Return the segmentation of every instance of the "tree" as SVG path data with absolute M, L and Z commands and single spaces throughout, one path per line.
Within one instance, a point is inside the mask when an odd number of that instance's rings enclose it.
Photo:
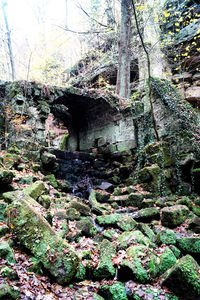
M 130 94 L 130 58 L 131 52 L 130 45 L 131 23 L 131 0 L 122 0 L 121 3 L 121 27 L 120 32 L 119 53 L 119 63 L 117 77 L 116 90 L 116 94 L 117 94 L 122 98 L 129 98 Z
M 8 21 L 7 14 L 5 8 L 7 4 L 7 1 L 5 0 L 0 1 L 2 2 L 2 8 L 4 19 L 6 29 L 7 41 L 8 49 L 9 53 L 9 57 L 11 69 L 11 74 L 12 80 L 15 80 L 15 67 L 13 54 L 12 47 L 11 37 Z

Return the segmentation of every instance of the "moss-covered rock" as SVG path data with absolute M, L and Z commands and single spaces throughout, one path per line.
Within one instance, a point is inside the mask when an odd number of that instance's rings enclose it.
M 4 220 L 4 212 L 8 204 L 2 200 L 0 200 L 0 222 L 3 222 Z
M 112 230 L 104 230 L 103 233 L 103 237 L 111 241 L 115 238 L 117 238 L 118 237 L 118 233 L 116 231 Z
M 181 225 L 186 219 L 189 214 L 189 209 L 184 205 L 175 205 L 171 207 L 166 207 L 161 210 L 161 221 L 162 225 L 167 227 L 172 228 Z
M 96 218 L 96 222 L 100 225 L 107 226 L 116 226 L 117 228 L 117 224 L 123 217 L 123 215 L 122 214 L 118 214 L 116 213 L 114 214 L 99 216 Z
M 110 197 L 110 194 L 108 192 L 100 190 L 96 190 L 95 192 L 96 194 L 96 198 L 98 202 L 103 203 L 107 202 Z
M 50 207 L 51 201 L 50 197 L 47 195 L 42 195 L 37 199 L 39 200 L 37 200 L 39 204 L 41 204 L 44 208 L 48 209 Z
M 168 248 L 167 247 L 163 253 L 162 253 L 160 257 L 159 270 L 159 275 L 161 275 L 172 267 L 176 263 L 177 259 L 173 252 Z
M 1 191 L 4 191 L 9 190 L 8 187 L 9 184 L 11 184 L 14 177 L 14 172 L 9 170 L 1 169 L 0 170 L 0 187 Z
M 148 246 L 152 246 L 152 247 L 156 246 L 150 241 L 150 239 L 145 236 L 141 231 L 137 230 L 133 231 L 131 231 L 127 232 L 127 231 L 123 233 L 119 236 L 117 240 L 119 250 L 120 249 L 124 249 L 128 248 L 131 244 L 140 244 Z
M 168 143 L 163 141 L 159 142 L 149 144 L 143 148 L 142 152 L 143 158 L 145 162 L 148 161 L 148 163 L 154 164 L 156 163 L 161 167 L 167 167 L 171 166 L 172 162 L 172 158 L 170 154 L 169 147 Z
M 0 239 L 2 237 L 9 232 L 9 230 L 8 226 L 4 225 L 6 224 L 1 224 L 3 225 L 0 225 Z
M 126 295 L 124 284 L 120 282 L 115 282 L 114 284 L 110 285 L 105 285 L 101 286 L 99 290 L 99 294 L 103 296 L 105 300 L 128 300 L 127 296 Z
M 148 237 L 153 243 L 156 237 L 153 231 L 147 224 L 143 223 L 138 223 L 136 226 L 137 230 L 141 231 L 144 235 Z
M 187 256 L 182 257 L 176 264 L 163 275 L 163 278 L 161 284 L 166 287 L 173 292 L 182 299 L 184 299 L 189 300 L 194 299 L 200 295 L 200 275 L 199 277 L 200 270 L 199 266 L 195 260 L 189 255 L 185 255 Z
M 65 283 L 69 282 L 76 272 L 79 259 L 75 253 L 73 252 L 68 244 L 60 238 L 50 226 L 48 222 L 38 213 L 40 206 L 37 202 L 22 192 L 16 192 L 15 199 L 7 208 L 8 220 L 8 224 L 11 230 L 17 237 L 20 242 L 28 249 L 29 249 L 34 256 L 41 261 L 44 266 L 59 283 Z
M 49 183 L 50 185 L 56 189 L 59 187 L 59 183 L 56 179 L 54 174 L 50 174 L 46 176 L 45 175 L 44 181 Z
M 171 230 L 162 230 L 157 234 L 156 238 L 159 245 L 160 244 L 172 245 L 176 244 L 176 239 L 175 232 Z
M 31 265 L 32 266 L 28 267 L 28 271 L 31 272 L 32 272 L 38 275 L 43 275 L 44 273 L 44 268 L 42 262 L 38 259 L 34 257 L 32 257 L 31 260 Z
M 139 183 L 149 183 L 144 187 L 148 190 L 157 194 L 160 194 L 161 182 L 161 177 L 162 171 L 160 167 L 156 164 L 153 164 L 153 165 L 145 167 L 138 172 L 138 179 Z
M 73 201 L 71 202 L 70 203 L 70 207 L 74 208 L 78 211 L 79 211 L 81 215 L 85 216 L 89 216 L 90 214 L 90 210 L 89 206 L 88 206 L 85 204 L 77 201 Z
M 152 207 L 150 208 L 145 208 L 138 211 L 134 214 L 134 219 L 135 219 L 140 222 L 151 222 L 153 220 L 159 220 L 160 218 L 160 214 L 159 209 Z
M 76 274 L 74 278 L 76 281 L 82 281 L 86 279 L 86 273 L 87 269 L 86 268 L 83 264 L 82 262 L 81 262 L 78 267 L 77 273 Z
M 144 267 L 142 263 L 143 257 L 144 257 L 144 253 L 147 249 L 146 246 L 140 245 L 130 247 L 127 251 L 127 254 L 128 258 L 124 259 L 121 264 L 120 262 L 120 267 L 118 271 L 118 276 L 119 280 L 123 281 L 123 282 L 131 279 L 138 282 L 143 283 L 147 283 L 150 279 L 147 272 Z
M 91 220 L 87 217 L 81 220 L 76 223 L 77 228 L 81 231 L 82 235 L 84 235 L 90 237 L 94 236 L 98 232 L 96 227 L 93 224 Z
M 10 168 L 15 167 L 20 164 L 21 159 L 19 155 L 12 153 L 5 153 L 2 158 L 3 165 L 8 169 L 12 169 Z
M 44 151 L 41 156 L 41 159 L 42 163 L 46 170 L 47 169 L 51 169 L 54 165 L 56 162 L 56 156 L 53 154 L 49 153 L 46 151 Z
M 195 217 L 191 219 L 188 223 L 188 229 L 196 233 L 200 233 L 200 217 Z
M 150 193 L 131 193 L 128 197 L 128 205 L 134 206 L 140 208 L 142 208 L 142 204 L 144 199 L 150 199 L 154 196 Z
M 0 283 L 0 299 L 4 299 L 8 300 L 15 299 L 20 299 L 20 289 L 17 287 L 12 287 L 7 284 L 2 283 L 1 285 Z
M 75 220 L 79 220 L 80 218 L 80 213 L 74 208 L 70 207 L 68 208 L 67 208 L 66 212 L 66 216 L 69 220 L 73 221 Z
M 118 221 L 117 225 L 121 230 L 126 231 L 130 231 L 134 229 L 135 227 L 136 229 L 137 223 L 131 216 L 125 215 Z
M 2 275 L 2 277 L 7 278 L 9 280 L 17 280 L 19 278 L 17 272 L 9 267 L 5 265 L 2 265 L 0 269 L 0 275 Z
M 200 237 L 185 237 L 183 238 L 178 238 L 177 241 L 177 245 L 180 250 L 186 254 L 199 254 L 200 256 Z
M 107 205 L 102 204 L 98 203 L 97 198 L 96 200 L 96 195 L 95 190 L 92 190 L 89 197 L 89 202 L 92 208 L 92 210 L 95 214 L 100 215 L 102 215 L 110 212 L 111 210 L 111 208 Z
M 110 242 L 106 239 L 105 239 L 101 242 L 100 247 L 100 261 L 97 267 L 94 271 L 94 277 L 98 279 L 105 279 L 103 278 L 109 279 L 114 277 L 115 273 L 115 269 L 113 265 L 112 258 L 116 253 L 116 246 Z
M 0 243 L 0 257 L 6 260 L 8 265 L 12 264 L 15 264 L 16 261 L 15 260 L 14 252 L 13 251 L 9 245 L 8 242 L 4 241 Z
M 24 192 L 27 196 L 28 195 L 34 199 L 35 200 L 37 200 L 40 195 L 41 197 L 41 195 L 45 190 L 45 186 L 43 182 L 41 181 L 36 181 L 36 182 L 25 189 L 24 188 Z

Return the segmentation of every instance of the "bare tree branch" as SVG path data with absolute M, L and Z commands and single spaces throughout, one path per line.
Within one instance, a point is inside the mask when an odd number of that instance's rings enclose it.
M 89 15 L 83 8 L 79 2 L 78 5 L 76 3 L 77 8 L 81 9 L 85 15 L 89 18 L 94 21 L 101 26 L 106 27 L 106 28 L 110 26 L 108 26 L 98 21 Z
M 109 32 L 107 31 L 75 31 L 68 28 L 67 30 L 66 28 L 59 25 L 54 25 L 66 31 L 78 34 L 97 34 L 104 33 L 104 34 Z

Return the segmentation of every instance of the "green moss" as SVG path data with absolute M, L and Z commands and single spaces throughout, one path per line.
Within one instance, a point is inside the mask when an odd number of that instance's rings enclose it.
M 153 220 L 159 220 L 160 218 L 160 214 L 159 209 L 152 207 L 150 208 L 145 208 L 138 211 L 137 210 L 137 215 L 135 216 L 136 220 L 143 222 L 151 222 Z
M 118 271 L 118 274 L 119 280 L 124 281 L 131 279 L 138 282 L 143 283 L 144 283 L 148 282 L 150 278 L 149 278 L 148 274 L 143 265 L 142 262 L 144 255 L 144 250 L 145 252 L 148 248 L 142 245 L 141 245 L 131 247 L 127 250 L 127 254 L 128 258 L 123 261 L 120 265 L 120 267 Z
M 75 280 L 80 281 L 82 281 L 86 279 L 86 267 L 81 263 L 80 262 L 78 269 L 78 270 L 75 276 Z
M 97 223 L 100 225 L 108 226 L 113 225 L 117 225 L 117 222 L 121 220 L 124 217 L 120 214 L 116 214 L 118 213 L 109 215 L 98 216 L 96 219 Z
M 139 230 L 153 242 L 155 238 L 155 234 L 154 233 L 148 225 L 143 223 L 138 223 L 136 227 L 138 230 Z
M 117 240 L 118 245 L 119 249 L 125 249 L 133 243 L 138 244 L 147 245 L 145 246 L 150 246 L 154 247 L 155 246 L 150 240 L 150 239 L 145 236 L 141 231 L 137 230 L 134 230 L 136 231 L 125 232 L 120 235 Z
M 200 270 L 199 266 L 195 260 L 189 255 L 185 255 L 187 256 L 182 257 L 174 266 L 163 275 L 162 285 L 167 287 L 168 288 L 178 296 L 181 298 L 189 300 L 190 299 L 195 299 L 200 293 L 200 278 L 199 274 Z
M 172 245 L 171 244 L 169 248 L 172 250 L 172 251 L 176 257 L 177 258 L 179 258 L 181 256 L 181 252 L 176 246 Z
M 45 188 L 45 186 L 43 182 L 42 181 L 38 181 L 36 182 L 30 186 L 25 189 L 24 188 L 24 193 L 28 195 L 34 199 L 35 200 L 44 192 Z
M 200 207 L 194 206 L 192 206 L 192 210 L 194 214 L 200 217 Z
M 176 241 L 175 232 L 171 230 L 163 230 L 158 233 L 156 238 L 158 243 L 161 244 L 172 245 L 176 244 Z
M 77 228 L 80 230 L 83 235 L 88 236 L 90 237 L 95 235 L 98 232 L 96 227 L 93 224 L 89 218 L 85 218 L 81 220 L 76 223 Z M 71 209 L 73 209 L 72 207 Z
M 4 213 L 6 208 L 8 204 L 6 203 L 2 200 L 0 200 L 0 222 L 4 222 Z
M 118 234 L 113 230 L 104 230 L 103 233 L 104 238 L 106 238 L 111 241 L 112 241 L 113 238 L 118 236 Z
M 163 226 L 170 227 L 175 227 L 183 223 L 186 219 L 189 213 L 189 209 L 184 205 L 175 205 L 171 207 L 166 207 L 161 210 L 161 222 Z
M 135 227 L 136 229 L 137 222 L 130 216 L 126 215 L 122 217 L 117 224 L 120 229 L 124 231 L 130 231 L 134 229 Z
M 62 139 L 59 146 L 59 150 L 65 151 L 67 146 L 67 141 L 69 137 L 69 133 L 65 134 L 65 135 Z
M 162 253 L 160 257 L 159 272 L 160 276 L 162 274 L 172 267 L 176 263 L 177 259 L 173 252 L 168 248 L 167 247 L 163 253 Z
M 79 260 L 76 254 L 71 250 L 70 246 L 55 233 L 48 223 L 38 212 L 41 208 L 38 203 L 27 195 L 21 192 L 15 192 L 15 200 L 8 206 L 7 211 L 10 229 L 16 235 L 18 239 L 37 259 L 41 261 L 43 265 L 59 283 L 65 283 L 69 282 L 76 272 L 76 270 Z
M 189 254 L 200 254 L 200 237 L 187 237 L 183 238 L 178 238 L 177 241 L 178 246 L 184 253 Z
M 9 300 L 14 299 L 20 299 L 20 289 L 17 287 L 12 287 L 7 284 L 2 283 L 1 285 L 0 283 L 0 299 L 5 299 Z
M 13 250 L 11 249 L 8 243 L 4 241 L 0 243 L 0 257 L 5 259 L 9 265 L 11 264 L 15 264 L 15 258 Z
M 110 285 L 108 285 L 100 286 L 99 292 L 105 299 L 114 300 L 128 300 L 127 296 L 126 295 L 124 284 L 123 284 L 120 282 L 115 282 L 114 284 Z
M 116 246 L 107 240 L 105 239 L 101 242 L 100 247 L 100 261 L 97 267 L 94 271 L 94 277 L 98 279 L 102 279 L 107 278 L 105 279 L 113 278 L 115 274 L 115 269 L 113 265 L 112 258 L 116 253 Z
M 89 206 L 86 205 L 86 204 L 79 202 L 75 201 L 71 201 L 73 202 L 70 202 L 70 207 L 74 208 L 78 211 L 79 211 L 81 215 L 86 216 L 90 215 L 90 210 Z
M 16 280 L 18 279 L 18 275 L 17 275 L 16 271 L 15 271 L 9 267 L 8 266 L 2 265 L 0 269 L 0 273 L 3 277 L 8 279 L 9 280 Z
M 59 184 L 57 180 L 56 179 L 54 174 L 50 174 L 50 175 L 45 176 L 44 181 L 47 182 L 56 189 L 59 187 Z

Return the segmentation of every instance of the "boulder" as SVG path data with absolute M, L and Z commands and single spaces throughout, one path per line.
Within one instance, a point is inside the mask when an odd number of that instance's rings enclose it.
M 189 221 L 188 225 L 188 229 L 189 229 L 194 232 L 196 233 L 200 233 L 200 217 L 195 217 Z
M 4 212 L 8 204 L 2 200 L 0 200 L 0 222 L 3 222 L 4 220 Z
M 155 246 L 150 240 L 150 239 L 145 236 L 141 231 L 137 230 L 133 231 L 131 231 L 127 232 L 127 231 L 123 233 L 119 236 L 117 240 L 119 250 L 120 249 L 124 249 L 128 248 L 131 244 L 139 244 L 147 246 L 155 247 Z
M 11 184 L 14 177 L 14 175 L 13 171 L 8 170 L 0 169 L 0 187 L 1 191 L 4 190 L 9 189 L 7 189 L 9 184 Z
M 79 260 L 78 256 L 73 252 L 68 243 L 60 238 L 45 219 L 41 216 L 39 212 L 41 208 L 39 204 L 32 198 L 22 192 L 15 192 L 15 200 L 8 206 L 7 211 L 9 216 L 8 220 L 8 224 L 13 234 L 15 234 L 20 242 L 37 258 L 56 280 L 58 283 L 63 284 L 69 282 L 76 273 Z
M 118 300 L 128 300 L 128 298 L 127 298 L 124 284 L 120 282 L 115 282 L 114 284 L 110 285 L 106 285 L 100 286 L 99 293 L 105 298 L 103 299 Z
M 13 251 L 9 245 L 8 242 L 4 241 L 0 243 L 0 257 L 6 260 L 8 265 L 12 264 L 15 264 L 16 261 L 15 260 L 14 252 Z
M 9 299 L 7 300 L 16 299 L 20 299 L 20 289 L 17 287 L 12 287 L 5 283 L 1 283 L 3 284 L 0 284 L 0 299 Z
M 115 226 L 117 227 L 118 220 L 119 222 L 123 217 L 123 215 L 122 214 L 118 214 L 116 213 L 114 214 L 99 216 L 96 218 L 96 222 L 100 225 L 107 226 Z
M 169 290 L 173 292 L 182 299 L 189 300 L 194 299 L 200 295 L 200 268 L 196 261 L 189 255 L 185 255 L 187 256 L 182 257 L 175 265 L 164 274 L 161 283 L 162 286 L 166 286 Z
M 176 227 L 182 224 L 186 219 L 189 213 L 189 210 L 187 206 L 183 205 L 173 205 L 175 206 L 167 207 L 163 208 L 161 211 L 161 221 L 162 225 L 167 227 L 172 228 Z
M 122 282 L 132 279 L 137 282 L 144 283 L 148 282 L 150 278 L 149 278 L 147 270 L 144 267 L 142 263 L 142 258 L 144 255 L 144 251 L 146 251 L 147 247 L 143 245 L 138 245 L 130 247 L 127 251 L 127 258 L 123 260 L 118 271 L 118 276 L 119 280 L 124 281 Z
M 200 256 L 200 237 L 185 237 L 181 238 L 178 238 L 177 241 L 177 245 L 180 250 L 186 254 L 191 254 L 191 255 L 195 254 L 199 254 Z
M 176 244 L 176 240 L 175 233 L 173 230 L 170 230 L 166 229 L 168 230 L 162 230 L 158 233 L 156 237 L 158 244 L 161 244 L 172 245 Z
M 89 206 L 88 206 L 85 204 L 77 201 L 73 201 L 71 202 L 70 203 L 70 207 L 74 208 L 78 211 L 79 211 L 80 214 L 84 216 L 89 216 L 90 214 L 90 210 Z
M 149 199 L 153 197 L 154 196 L 150 193 L 144 192 L 142 193 L 130 193 L 130 195 L 128 197 L 128 205 L 134 206 L 140 208 L 142 207 L 142 204 L 143 200 L 148 198 Z
M 118 222 L 117 225 L 121 230 L 126 231 L 130 231 L 136 228 L 137 224 L 137 223 L 132 217 L 128 215 L 124 215 Z
M 189 101 L 195 101 L 200 100 L 200 86 L 194 86 L 187 88 L 185 94 L 185 99 Z
M 8 279 L 9 280 L 18 280 L 19 278 L 17 272 L 9 267 L 5 265 L 2 265 L 0 269 L 0 273 L 3 277 Z
M 112 243 L 106 239 L 105 239 L 101 242 L 100 247 L 100 261 L 97 267 L 94 271 L 94 274 L 95 278 L 100 279 L 105 279 L 113 278 L 115 274 L 115 269 L 113 265 L 112 258 L 116 253 L 116 246 Z
M 133 218 L 140 222 L 151 222 L 153 220 L 159 220 L 160 218 L 160 214 L 159 209 L 152 207 L 150 208 L 145 208 L 140 210 L 135 213 L 134 212 Z
M 173 266 L 176 264 L 177 259 L 173 252 L 168 248 L 166 248 L 164 252 L 161 255 L 159 259 L 160 259 L 159 266 L 158 264 L 159 271 L 158 269 L 158 274 L 161 275 L 168 270 Z
M 93 224 L 91 220 L 87 217 L 86 218 L 81 220 L 76 223 L 77 228 L 81 231 L 82 235 L 84 235 L 88 237 L 94 236 L 98 232 L 96 227 Z
M 40 195 L 41 197 L 41 195 L 44 191 L 45 190 L 45 186 L 43 182 L 41 181 L 36 181 L 36 182 L 25 189 L 24 188 L 24 193 L 28 195 L 34 199 L 35 200 L 37 200 Z

